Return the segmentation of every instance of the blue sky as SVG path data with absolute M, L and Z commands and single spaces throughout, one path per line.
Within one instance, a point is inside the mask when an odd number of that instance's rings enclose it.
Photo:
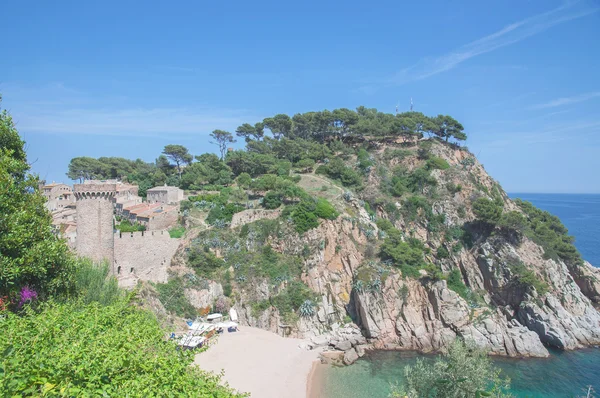
M 233 130 L 243 122 L 255 122 L 270 115 L 364 105 L 393 113 L 397 102 L 406 111 L 413 96 L 415 109 L 431 115 L 448 113 L 462 122 L 469 137 L 467 145 L 509 192 L 553 192 L 600 193 L 600 51 L 600 4 L 599 0 L 561 1 L 546 0 L 370 2 L 235 2 L 74 1 L 42 2 L 24 0 L 4 3 L 0 33 L 3 56 L 0 65 L 0 91 L 3 96 L 2 106 L 10 111 L 27 143 L 29 159 L 35 171 L 48 180 L 64 181 L 69 160 L 76 156 L 120 156 L 154 161 L 166 143 L 186 144 L 194 154 L 217 150 L 208 143 L 208 134 L 215 128 Z

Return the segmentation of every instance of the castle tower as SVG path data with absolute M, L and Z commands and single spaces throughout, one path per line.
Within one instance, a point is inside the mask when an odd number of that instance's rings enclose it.
M 73 188 L 76 201 L 77 225 L 77 234 L 76 247 L 78 255 L 87 257 L 99 262 L 104 260 L 109 262 L 110 269 L 113 267 L 114 255 L 113 214 L 113 199 L 116 193 L 116 184 L 96 182 L 90 182 L 82 184 L 75 184 Z

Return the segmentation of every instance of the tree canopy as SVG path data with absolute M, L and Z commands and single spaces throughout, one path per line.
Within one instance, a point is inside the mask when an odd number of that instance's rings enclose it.
M 4 110 L 0 115 L 0 189 L 0 302 L 3 298 L 13 303 L 23 289 L 30 289 L 41 295 L 69 289 L 72 261 L 65 243 L 53 234 L 50 216 L 45 207 L 45 199 L 38 191 L 39 178 L 28 173 L 30 168 L 26 161 L 23 141 L 21 140 L 10 115 Z
M 164 155 L 173 162 L 175 163 L 178 173 L 180 180 L 181 178 L 181 166 L 186 165 L 192 163 L 193 157 L 189 152 L 187 148 L 181 145 L 170 144 L 165 146 L 163 152 Z

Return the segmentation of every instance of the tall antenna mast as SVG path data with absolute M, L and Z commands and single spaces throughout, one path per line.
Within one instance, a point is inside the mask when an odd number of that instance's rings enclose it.
M 398 100 L 396 107 L 396 115 L 398 115 L 399 102 Z
M 413 109 L 413 100 L 411 96 L 410 110 L 412 113 Z

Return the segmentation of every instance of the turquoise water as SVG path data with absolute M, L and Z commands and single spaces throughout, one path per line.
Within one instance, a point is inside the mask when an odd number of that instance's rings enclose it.
M 549 359 L 497 359 L 493 360 L 511 380 L 511 391 L 516 397 L 549 398 L 585 396 L 584 389 L 591 384 L 600 394 L 600 347 L 570 352 L 552 351 Z M 402 383 L 404 366 L 414 363 L 420 355 L 412 352 L 380 352 L 371 352 L 352 366 L 339 368 L 329 368 L 324 372 L 320 395 L 325 398 L 387 398 L 393 383 Z M 558 216 L 576 239 L 575 243 L 585 259 L 596 266 L 600 266 L 600 195 L 540 194 L 510 194 L 512 198 L 518 197 L 531 202 L 540 208 Z

